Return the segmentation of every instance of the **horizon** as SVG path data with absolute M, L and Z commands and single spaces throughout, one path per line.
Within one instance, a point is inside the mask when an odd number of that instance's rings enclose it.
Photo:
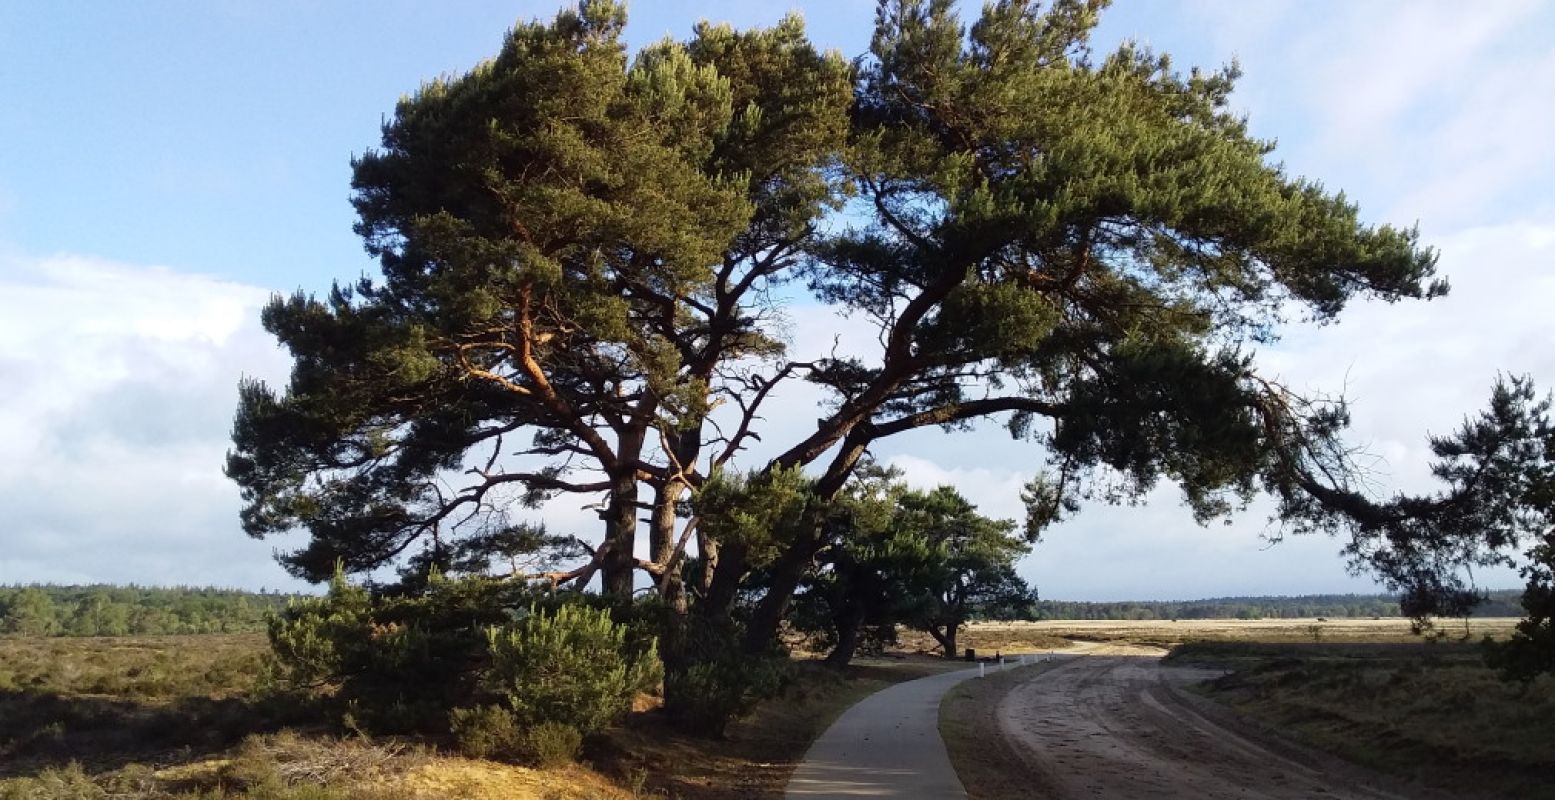
M 1301 600 L 1321 598 L 1397 599 L 1397 595 L 1386 592 L 1328 592 L 1289 594 L 1236 595 L 1162 599 L 1137 598 L 1089 600 L 1042 597 L 1039 592 L 1036 602 L 1067 603 L 1091 605 L 1114 605 L 1134 603 L 1167 605 L 1256 600 Z M 35 588 L 62 589 L 139 589 L 198 592 L 208 591 L 270 596 L 322 596 L 319 592 L 291 590 L 286 591 L 264 587 L 256 590 L 239 587 L 207 585 L 151 585 L 132 583 L 98 583 L 76 584 L 36 583 L 0 583 L 0 590 Z M 1523 586 L 1503 588 L 1479 588 L 1487 599 L 1495 595 L 1522 594 Z

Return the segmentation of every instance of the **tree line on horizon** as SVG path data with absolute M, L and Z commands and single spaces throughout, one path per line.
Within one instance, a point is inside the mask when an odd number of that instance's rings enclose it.
M 80 585 L 27 584 L 0 587 L 0 634 L 27 636 L 92 636 L 175 635 L 264 632 L 269 616 L 286 608 L 298 595 L 209 587 L 152 587 L 102 584 Z
M 317 599 L 312 595 L 207 587 L 151 587 L 105 584 L 79 585 L 26 584 L 0 587 L 0 634 L 30 636 L 185 635 L 215 633 L 256 633 L 265 631 L 268 618 L 299 599 Z M 1385 594 L 1337 594 L 1221 597 L 1187 601 L 1077 601 L 1038 599 L 1024 585 L 989 593 L 989 600 L 968 608 L 961 621 L 986 621 L 1002 619 L 1089 620 L 1245 619 L 1402 617 L 1398 597 Z M 812 632 L 828 626 L 834 612 L 825 602 L 826 588 L 835 596 L 837 579 L 808 587 L 801 622 Z M 1472 613 L 1478 617 L 1517 617 L 1524 613 L 1518 602 L 1521 592 L 1514 590 L 1490 591 Z M 918 597 L 912 611 L 892 620 L 915 628 L 937 617 L 924 609 Z M 1000 576 L 1001 562 L 992 561 L 982 567 Z M 1002 578 L 981 578 L 991 587 L 1003 588 Z M 829 629 L 826 640 L 835 644 L 839 632 Z M 868 620 L 878 626 L 879 617 Z
M 1398 595 L 1389 594 L 1315 594 L 1288 596 L 1242 596 L 1209 598 L 1184 601 L 1086 601 L 1040 600 L 1035 604 L 1034 615 L 1038 620 L 1140 620 L 1252 619 L 1349 618 L 1404 618 Z M 1484 593 L 1483 598 L 1470 612 L 1474 617 L 1520 617 L 1525 613 L 1519 602 L 1522 590 L 1492 590 Z

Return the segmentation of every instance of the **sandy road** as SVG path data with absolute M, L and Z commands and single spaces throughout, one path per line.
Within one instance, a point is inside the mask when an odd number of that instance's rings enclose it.
M 1159 664 L 1160 650 L 1103 645 L 1019 684 L 999 704 L 996 715 L 1000 728 L 1042 785 L 1032 796 L 1065 799 L 1071 798 L 1212 800 L 1258 798 L 1273 800 L 1320 797 L 1400 800 L 1428 796 L 1412 789 L 1383 788 L 1387 781 L 1340 761 L 1297 748 L 1244 726 L 1172 687 L 1219 674 Z

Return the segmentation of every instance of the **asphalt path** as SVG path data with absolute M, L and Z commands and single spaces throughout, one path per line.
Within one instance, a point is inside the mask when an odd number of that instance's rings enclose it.
M 854 800 L 858 798 L 910 798 L 928 800 L 965 800 L 967 795 L 951 763 L 938 729 L 940 701 L 947 690 L 963 681 L 978 676 L 980 668 L 974 667 L 900 683 L 874 693 L 848 710 L 814 742 L 787 785 L 786 797 L 807 800 Z M 1001 668 L 999 664 L 987 664 L 989 674 Z M 1018 663 L 1011 658 L 1003 668 L 1014 668 Z
M 976 667 L 899 683 L 875 693 L 850 708 L 814 742 L 787 785 L 786 797 L 807 800 L 853 800 L 857 798 L 922 798 L 926 800 L 963 800 L 967 796 L 952 766 L 938 729 L 940 699 L 949 688 L 979 673 Z

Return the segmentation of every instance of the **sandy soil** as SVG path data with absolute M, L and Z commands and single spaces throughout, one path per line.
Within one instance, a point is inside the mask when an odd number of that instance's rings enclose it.
M 1401 788 L 1378 776 L 1327 756 L 1308 751 L 1242 723 L 1212 704 L 1185 694 L 1175 687 L 1219 674 L 1196 669 L 1161 665 L 1158 660 L 1164 651 L 1138 646 L 1092 645 L 1083 655 L 1061 656 L 1066 662 L 1012 688 L 996 708 L 997 723 L 1040 785 L 1035 795 L 1048 798 L 1200 800 L 1263 798 L 1274 800 L 1320 797 L 1400 800 L 1433 796 L 1414 787 Z

